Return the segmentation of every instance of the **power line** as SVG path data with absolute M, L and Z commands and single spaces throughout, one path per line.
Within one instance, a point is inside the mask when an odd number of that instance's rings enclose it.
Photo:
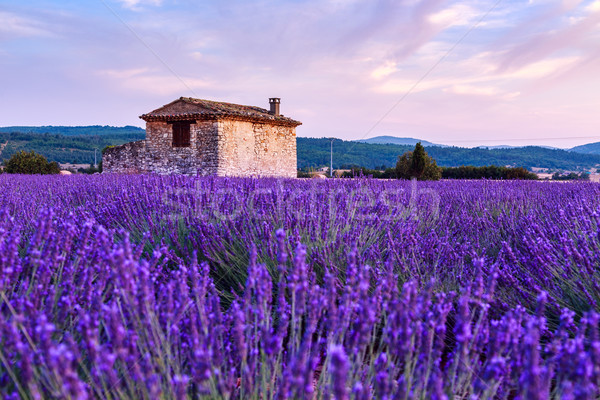
M 135 31 L 105 0 L 100 0 L 109 11 L 124 25 L 143 46 L 147 48 L 162 65 L 176 78 L 195 96 L 193 97 L 199 97 L 195 92 L 180 75 L 176 73 L 170 65 L 166 63 L 162 57 Z
M 430 75 L 437 66 L 442 63 L 469 34 L 480 25 L 483 21 L 503 0 L 497 0 L 487 12 L 483 14 L 479 20 L 466 31 L 452 47 L 435 63 L 411 86 L 408 91 L 403 94 L 401 98 L 390 107 L 373 125 L 363 136 L 362 139 L 368 135 L 392 112 L 408 95 L 412 93 L 415 88 Z

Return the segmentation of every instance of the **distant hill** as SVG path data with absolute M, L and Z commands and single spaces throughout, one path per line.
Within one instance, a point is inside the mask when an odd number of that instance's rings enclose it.
M 45 156 L 50 160 L 65 163 L 91 163 L 94 159 L 94 149 L 98 152 L 106 146 L 145 139 L 145 130 L 131 126 L 122 127 L 100 126 L 66 127 L 57 126 L 31 127 L 21 127 L 0 127 L 0 160 L 5 160 L 20 150 L 35 151 Z M 535 167 L 573 171 L 600 167 L 600 142 L 574 148 L 570 151 L 537 147 L 493 148 L 468 148 L 428 145 L 427 152 L 437 161 L 438 165 L 448 167 L 465 165 L 482 166 L 486 165 Z M 417 138 L 391 138 L 401 140 L 408 140 L 409 144 L 376 144 L 353 141 L 335 140 L 333 145 L 334 155 L 334 168 L 357 166 L 371 168 L 390 167 L 395 165 L 398 156 L 414 148 Z M 330 149 L 330 140 L 325 138 L 319 139 L 297 137 L 298 168 L 315 168 L 329 165 Z
M 367 139 L 355 140 L 355 142 L 374 144 L 384 144 L 407 145 L 414 146 L 417 142 L 421 142 L 422 145 L 425 146 L 452 147 L 444 144 L 434 143 L 425 140 L 413 138 L 406 137 L 386 136 L 377 136 L 372 138 Z M 487 146 L 489 145 L 481 145 L 477 148 L 492 149 L 502 149 L 517 148 L 528 147 L 526 146 L 500 145 Z M 551 149 L 558 149 L 557 147 L 547 146 L 534 146 L 539 147 Z
M 88 164 L 94 162 L 94 151 L 100 161 L 101 151 L 104 147 L 111 145 L 117 145 L 133 141 L 145 139 L 145 130 L 133 126 L 121 127 L 99 126 L 73 127 L 60 127 L 0 127 L 0 161 L 6 160 L 19 151 L 34 151 L 45 156 L 48 160 L 63 163 Z
M 587 154 L 600 154 L 600 142 L 594 142 L 596 143 L 591 143 L 574 147 L 570 149 L 570 151 L 578 153 Z
M 445 146 L 443 145 L 437 144 L 424 140 L 412 138 L 389 136 L 377 136 L 372 138 L 357 140 L 355 142 L 363 143 L 376 144 L 388 144 L 405 145 L 409 145 L 413 146 L 420 141 L 423 146 Z
M 104 126 L 94 125 L 92 126 L 18 126 L 0 127 L 0 132 L 9 133 L 17 132 L 22 133 L 53 134 L 57 134 L 65 136 L 95 135 L 99 136 L 130 135 L 136 135 L 145 134 L 145 130 L 141 128 L 133 126 L 116 127 L 112 126 Z
M 501 145 L 497 145 L 493 146 L 477 146 L 478 148 L 495 149 L 504 149 L 515 148 L 532 147 L 530 146 L 521 146 Z M 534 147 L 538 147 L 542 148 L 551 149 L 566 150 L 551 146 L 538 145 L 540 146 L 532 146 Z
M 482 166 L 486 165 L 509 166 L 520 166 L 530 169 L 534 167 L 565 170 L 580 170 L 590 168 L 597 168 L 600 164 L 600 155 L 575 153 L 570 151 L 532 146 L 500 149 L 448 147 L 431 146 L 427 148 L 428 154 L 434 158 L 440 166 L 452 167 L 464 165 Z M 413 145 L 375 144 L 363 143 L 352 141 L 335 140 L 333 144 L 333 156 L 334 168 L 341 168 L 353 166 L 361 166 L 369 168 L 391 167 L 395 165 L 398 156 L 413 149 Z M 330 143 L 328 139 L 305 138 L 299 137 L 297 141 L 299 168 L 315 168 L 329 165 L 330 149 Z

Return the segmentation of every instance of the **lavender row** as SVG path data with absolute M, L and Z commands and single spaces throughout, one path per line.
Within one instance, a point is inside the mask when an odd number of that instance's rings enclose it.
M 520 305 L 501 312 L 494 309 L 500 267 L 477 257 L 471 264 L 472 276 L 464 279 L 459 291 L 441 291 L 435 279 L 420 283 L 412 279 L 401 285 L 391 261 L 376 269 L 361 263 L 358 248 L 352 245 L 345 262 L 343 285 L 336 269 L 326 266 L 321 279 L 306 260 L 308 248 L 298 243 L 290 253 L 285 231 L 279 229 L 272 239 L 276 246 L 272 269 L 259 261 L 257 247 L 250 247 L 247 282 L 225 307 L 207 263 L 178 263 L 168 246 L 157 245 L 149 254 L 145 245 L 132 243 L 127 236 L 115 244 L 113 233 L 93 221 L 83 222 L 45 212 L 27 226 L 3 212 L 0 221 L 0 394 L 4 398 L 177 398 L 325 398 L 348 399 L 468 398 L 531 399 L 562 398 L 593 399 L 600 395 L 600 356 L 599 315 L 594 311 L 585 312 L 580 320 L 572 310 L 562 309 L 555 328 L 550 329 L 547 318 L 550 301 L 544 290 L 537 294 L 533 313 Z
M 321 284 L 326 267 L 344 282 L 347 253 L 356 245 L 359 261 L 379 271 L 389 263 L 402 281 L 415 281 L 420 287 L 434 278 L 438 289 L 456 291 L 474 274 L 472 260 L 482 258 L 488 270 L 493 265 L 499 276 L 494 308 L 505 311 L 519 305 L 533 311 L 538 293 L 543 290 L 548 293 L 550 309 L 554 315 L 550 323 L 555 327 L 561 308 L 570 308 L 579 317 L 591 309 L 600 311 L 600 220 L 600 186 L 592 183 L 562 184 L 543 182 L 457 181 L 418 182 L 367 180 L 329 180 L 325 182 L 305 180 L 243 179 L 137 176 L 0 177 L 0 208 L 22 223 L 24 237 L 35 234 L 34 224 L 42 212 L 51 211 L 57 220 L 68 220 L 79 226 L 89 219 L 104 226 L 111 236 L 122 239 L 127 232 L 133 243 L 143 246 L 143 256 L 148 259 L 156 248 L 166 247 L 172 264 L 208 261 L 217 288 L 226 297 L 232 288 L 239 294 L 247 279 L 248 249 L 256 243 L 258 260 L 266 265 L 271 275 L 276 273 L 277 242 L 273 239 L 276 229 L 283 229 L 287 234 L 286 249 L 290 252 L 299 241 L 307 246 L 307 261 Z

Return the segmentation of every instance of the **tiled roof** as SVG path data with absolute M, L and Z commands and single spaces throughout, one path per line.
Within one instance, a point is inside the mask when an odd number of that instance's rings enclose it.
M 301 122 L 292 119 L 281 115 L 276 116 L 272 114 L 267 110 L 259 107 L 234 104 L 230 103 L 184 97 L 181 98 L 151 112 L 141 115 L 140 118 L 146 121 L 164 121 L 194 119 L 207 119 L 226 118 L 265 122 L 269 122 L 280 125 L 289 125 L 294 126 L 301 125 Z

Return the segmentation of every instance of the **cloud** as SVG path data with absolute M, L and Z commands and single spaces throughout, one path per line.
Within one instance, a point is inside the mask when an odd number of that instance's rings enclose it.
M 161 6 L 161 5 L 163 1 L 161 0 L 116 0 L 121 3 L 123 7 L 133 10 L 137 11 L 141 10 L 141 7 L 146 6 Z
M 479 15 L 477 11 L 470 6 L 465 4 L 455 4 L 451 6 L 430 15 L 428 17 L 429 22 L 435 25 L 444 27 L 463 26 L 469 26 L 476 20 Z
M 120 80 L 130 79 L 131 78 L 142 75 L 149 71 L 149 68 L 135 68 L 131 69 L 126 69 L 120 70 L 110 69 L 97 71 L 98 75 Z
M 599 12 L 600 10 L 600 0 L 595 0 L 587 6 L 586 7 L 586 11 L 591 13 L 592 12 Z
M 465 84 L 460 84 L 452 86 L 443 90 L 446 92 L 460 95 L 477 96 L 489 97 L 493 97 L 505 100 L 511 100 L 519 96 L 521 92 L 508 92 L 504 91 L 497 87 L 491 86 L 481 86 Z
M 376 68 L 371 74 L 372 78 L 379 79 L 384 78 L 392 74 L 398 70 L 397 63 L 391 61 L 387 61 L 382 65 Z
M 373 92 L 391 94 L 417 93 L 429 91 L 439 91 L 456 95 L 475 96 L 483 96 L 501 101 L 512 100 L 523 93 L 523 86 L 544 79 L 560 76 L 583 60 L 579 57 L 557 57 L 536 62 L 515 70 L 502 72 L 497 69 L 493 62 L 494 53 L 488 52 L 482 52 L 463 62 L 452 65 L 451 70 L 446 70 L 443 74 L 433 75 L 420 81 L 414 70 L 410 72 L 414 79 L 404 78 L 387 78 L 392 67 L 388 64 L 383 64 L 370 75 L 384 81 L 373 87 Z
M 21 16 L 12 12 L 0 11 L 0 39 L 20 37 L 53 36 L 52 33 L 45 24 L 37 20 L 30 18 Z
M 519 41 L 509 46 L 507 50 L 503 52 L 498 61 L 498 69 L 501 71 L 508 71 L 522 68 L 527 65 L 544 59 L 561 51 L 578 51 L 588 39 L 590 34 L 598 31 L 600 20 L 600 13 L 596 9 L 595 2 L 585 8 L 584 13 L 576 18 L 563 18 L 566 22 L 555 21 L 555 28 L 549 31 L 546 30 L 525 36 L 526 40 L 519 39 Z M 560 17 L 566 17 L 567 15 L 563 13 Z
M 498 76 L 508 79 L 514 79 L 533 80 L 547 77 L 554 74 L 564 71 L 575 65 L 581 58 L 575 56 L 573 57 L 567 57 L 548 59 L 543 60 L 528 64 L 516 70 L 515 70 L 501 74 Z
M 370 2 L 363 2 L 360 7 L 355 7 L 352 15 L 348 15 L 348 20 L 354 22 L 346 25 L 344 30 L 337 34 L 338 39 L 332 44 L 339 49 L 343 49 L 343 53 L 359 54 L 365 56 L 388 59 L 397 62 L 401 62 L 412 55 L 446 27 L 431 22 L 430 17 L 440 11 L 449 0 L 425 0 L 417 2 L 403 2 L 395 0 L 379 0 Z M 330 20 L 336 16 L 328 16 Z
M 128 91 L 164 96 L 174 96 L 183 93 L 195 97 L 202 97 L 195 93 L 195 90 L 211 88 L 211 84 L 208 81 L 188 76 L 177 76 L 173 74 L 162 74 L 147 68 L 120 69 L 108 69 L 96 71 L 96 75 L 104 78 L 110 83 Z
M 415 93 L 423 92 L 432 89 L 436 89 L 448 86 L 448 85 L 452 83 L 445 79 L 431 80 L 426 80 L 417 84 L 418 80 L 400 79 L 391 79 L 379 85 L 374 88 L 374 91 L 378 93 L 399 94 L 403 94 L 408 92 Z
M 437 90 L 445 93 L 464 96 L 475 96 L 491 98 L 502 101 L 512 100 L 522 94 L 518 91 L 513 91 L 502 88 L 506 86 L 506 81 L 488 77 L 450 77 L 442 79 L 425 80 L 416 85 L 417 81 L 413 81 L 404 79 L 392 79 L 376 87 L 375 91 L 379 93 L 398 94 L 403 94 L 408 92 L 417 93 Z
M 452 92 L 458 94 L 476 95 L 491 96 L 497 95 L 499 92 L 497 88 L 493 87 L 488 87 L 469 85 L 454 85 L 444 91 Z

